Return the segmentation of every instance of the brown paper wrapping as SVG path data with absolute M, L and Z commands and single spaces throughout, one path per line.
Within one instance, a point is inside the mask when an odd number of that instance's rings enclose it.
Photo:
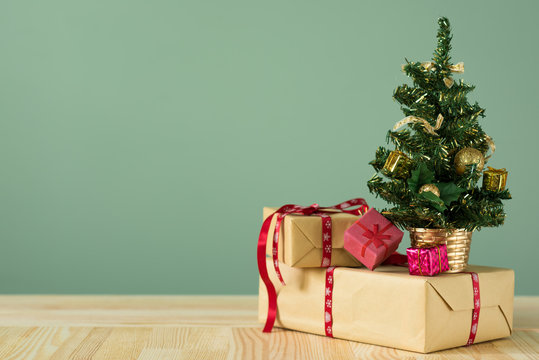
M 290 266 L 297 267 L 320 267 L 323 253 L 322 248 L 322 221 L 320 217 L 315 215 L 309 216 L 291 214 L 286 216 L 281 224 L 279 239 L 279 261 Z M 331 265 L 354 267 L 362 266 L 362 264 L 344 249 L 344 231 L 360 217 L 345 213 L 335 213 L 330 215 L 332 222 L 332 250 Z M 266 253 L 271 256 L 272 252 L 273 234 L 275 227 L 276 218 L 275 216 L 270 227 L 268 239 Z M 279 208 L 265 207 L 263 211 L 263 216 L 264 220 Z
M 473 290 L 471 277 L 468 273 L 444 274 L 433 277 L 410 276 L 406 267 L 382 266 L 372 272 L 364 268 L 336 268 L 334 274 L 333 305 L 333 337 L 424 353 L 466 345 L 470 332 L 473 304 Z M 287 285 L 283 287 L 271 271 L 270 275 L 278 293 L 277 301 L 278 307 L 275 326 L 317 334 L 324 335 L 325 269 L 297 269 L 282 265 L 281 270 Z M 476 343 L 509 336 L 512 332 L 513 312 L 514 272 L 508 269 L 478 266 L 468 266 L 467 271 L 478 272 L 481 304 Z M 265 322 L 267 311 L 267 295 L 265 287 L 261 281 L 259 292 L 259 321 Z M 268 269 L 272 261 L 268 258 Z

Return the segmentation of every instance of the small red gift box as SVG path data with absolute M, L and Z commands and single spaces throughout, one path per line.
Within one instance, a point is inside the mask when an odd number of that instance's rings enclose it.
M 447 248 L 445 244 L 430 247 L 418 248 L 408 248 L 407 253 L 409 268 L 409 272 L 411 275 L 432 276 L 449 270 L 447 252 Z
M 403 236 L 403 232 L 373 208 L 371 208 L 349 228 L 345 231 L 344 238 L 344 248 L 369 269 L 373 270 L 391 255 L 397 248 Z

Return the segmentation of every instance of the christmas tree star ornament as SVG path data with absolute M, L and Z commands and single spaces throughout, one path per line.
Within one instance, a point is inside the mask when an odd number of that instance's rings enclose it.
M 461 175 L 465 173 L 467 166 L 471 166 L 475 165 L 476 171 L 481 172 L 484 166 L 485 159 L 482 153 L 478 150 L 474 148 L 467 147 L 462 149 L 456 154 L 454 162 L 455 170 L 458 175 Z
M 489 191 L 498 192 L 504 190 L 506 185 L 507 177 L 508 173 L 505 168 L 501 169 L 495 169 L 489 166 L 487 170 L 484 171 L 483 176 L 483 189 Z

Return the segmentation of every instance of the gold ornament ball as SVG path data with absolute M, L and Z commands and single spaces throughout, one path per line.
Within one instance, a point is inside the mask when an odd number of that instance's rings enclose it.
M 482 171 L 484 164 L 484 157 L 482 153 L 478 150 L 474 148 L 464 148 L 457 153 L 454 160 L 455 170 L 458 175 L 462 175 L 466 171 L 466 167 L 470 165 L 476 165 L 476 171 Z
M 419 190 L 419 193 L 428 192 L 430 192 L 434 194 L 439 197 L 440 196 L 440 192 L 437 186 L 433 184 L 426 184 L 422 186 L 421 186 Z

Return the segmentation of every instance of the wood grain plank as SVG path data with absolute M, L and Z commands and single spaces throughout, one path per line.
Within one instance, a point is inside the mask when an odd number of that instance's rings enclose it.
M 515 333 L 509 338 L 428 354 L 420 354 L 399 350 L 281 329 L 277 329 L 271 334 L 263 334 L 256 318 L 256 297 L 103 296 L 0 296 L 0 336 L 0 359 L 49 360 L 72 359 L 113 360 L 198 359 L 221 359 L 225 360 L 246 359 L 286 359 L 290 358 L 313 359 L 419 359 L 436 360 L 487 359 L 503 360 L 510 359 L 539 359 L 539 298 L 515 298 Z
M 230 335 L 231 329 L 221 327 L 215 328 L 207 327 L 205 328 L 159 328 L 153 329 L 152 333 L 144 345 L 138 359 L 156 359 L 160 358 L 183 359 L 226 359 L 229 345 L 231 339 Z
M 4 331 L 7 330 L 8 338 L 2 338 L 0 350 L 0 359 L 18 359 L 41 358 L 50 358 L 54 352 L 58 349 L 70 335 L 69 329 L 65 328 L 41 327 L 33 327 L 31 328 L 4 328 Z
M 144 348 L 137 359 L 138 360 L 181 360 L 182 355 L 180 350 L 174 349 L 170 349 L 148 348 Z
M 84 326 L 88 327 L 113 326 L 220 326 L 228 327 L 237 326 L 258 327 L 257 316 L 256 296 L 98 296 L 77 296 L 35 295 L 24 296 L 16 295 L 1 295 L 0 300 L 0 326 Z
M 192 328 L 166 327 L 156 327 L 151 329 L 149 337 L 145 342 L 137 360 L 148 360 L 165 359 L 178 360 L 182 358 L 182 345 L 188 343 Z
M 263 359 L 279 359 L 298 358 L 311 360 L 330 359 L 412 359 L 431 360 L 492 359 L 496 360 L 517 359 L 525 359 L 534 360 L 539 358 L 539 331 L 525 330 L 517 331 L 509 338 L 479 344 L 469 347 L 462 347 L 430 354 L 421 354 L 389 348 L 308 334 L 294 331 L 280 330 L 270 335 L 261 333 L 259 329 L 247 328 L 199 327 L 173 328 L 136 328 L 120 327 L 118 328 L 59 328 L 8 328 L 9 337 L 5 337 L 6 328 L 0 329 L 0 334 L 4 334 L 0 355 L 0 359 L 93 359 L 97 360 L 134 359 L 140 360 L 169 359 L 246 359 L 250 360 Z M 57 339 L 66 339 L 65 344 L 58 344 Z M 46 342 L 55 346 L 43 346 Z
M 323 336 L 314 335 L 300 332 L 292 332 L 282 329 L 275 333 L 268 346 L 269 350 L 270 358 L 298 359 L 304 357 L 306 353 L 312 360 L 321 360 L 328 359 L 328 354 L 333 359 L 337 360 L 353 358 L 354 355 L 350 346 L 350 341 L 345 340 L 328 338 Z M 273 350 L 278 348 L 278 352 Z
M 35 295 L 0 295 L 0 326 L 86 326 L 90 327 L 107 326 L 214 326 L 237 327 L 260 327 L 257 318 L 257 297 L 249 295 L 243 296 L 139 296 Z M 539 329 L 539 297 L 515 297 L 514 329 Z
M 353 349 L 356 358 L 375 359 L 381 358 L 396 359 L 431 360 L 483 359 L 487 359 L 502 360 L 519 358 L 520 359 L 537 359 L 537 357 L 528 357 L 522 351 L 518 349 L 515 343 L 518 338 L 528 335 L 522 335 L 523 331 L 518 331 L 510 338 L 477 344 L 470 347 L 461 347 L 437 352 L 430 354 L 420 354 L 397 349 L 386 348 L 373 345 L 358 343 L 351 343 L 350 345 Z M 519 357 L 514 357 L 517 353 Z M 539 341 L 536 337 L 535 342 Z
M 69 335 L 62 343 L 58 344 L 58 346 L 54 352 L 50 357 L 45 357 L 42 359 L 55 360 L 61 360 L 68 359 L 79 346 L 89 335 L 93 328 L 83 327 L 62 327 Z M 36 357 L 37 360 L 42 358 Z
M 112 330 L 108 336 L 93 356 L 92 360 L 120 359 L 125 360 L 133 360 L 137 359 L 148 341 L 152 332 L 152 328 L 146 327 L 123 327 L 119 328 L 112 328 Z
M 232 339 L 229 350 L 228 360 L 243 359 L 262 360 L 268 357 L 263 355 L 270 353 L 269 341 L 259 328 L 231 328 L 231 335 Z M 278 349 L 271 349 L 274 351 L 278 351 Z
M 49 329 L 45 328 L 33 327 L 35 328 L 27 328 L 25 332 L 17 339 L 10 341 L 8 346 L 2 351 L 1 358 L 7 360 L 23 359 L 33 357 L 33 355 L 42 342 L 44 342 L 49 334 Z
M 18 341 L 23 335 L 27 330 L 27 328 L 21 327 L 0 327 L 0 359 L 2 359 L 10 347 L 12 342 Z
M 15 350 L 19 347 L 27 347 L 27 342 L 25 341 L 34 329 L 32 328 L 21 327 L 9 328 L 0 328 L 0 359 L 6 359 L 7 357 L 12 355 Z
M 226 360 L 229 349 L 229 344 L 231 340 L 231 330 L 228 328 L 211 328 L 208 327 L 204 328 L 192 328 L 189 333 L 189 337 L 186 343 L 181 344 L 181 355 L 180 359 L 199 360 L 211 359 L 220 360 Z
M 69 360 L 81 360 L 92 359 L 97 352 L 112 332 L 113 328 L 96 328 L 92 329 L 89 333 L 74 350 L 68 357 Z

